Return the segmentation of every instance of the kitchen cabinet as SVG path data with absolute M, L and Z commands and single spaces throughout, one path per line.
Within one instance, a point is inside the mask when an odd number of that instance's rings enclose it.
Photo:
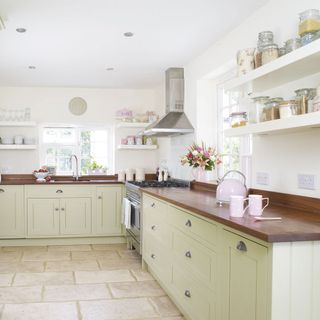
M 143 259 L 148 268 L 188 320 L 311 320 L 320 319 L 320 308 L 319 304 L 320 288 L 320 241 L 266 242 L 250 235 L 192 212 L 150 195 L 143 193 Z
M 23 238 L 25 235 L 25 230 L 24 207 L 24 186 L 5 186 L 1 185 L 0 188 L 0 238 Z
M 223 268 L 221 286 L 223 292 L 222 297 L 223 302 L 222 307 L 223 320 L 267 320 L 268 267 L 267 260 L 268 248 L 229 231 L 224 230 L 222 237 L 222 260 Z
M 43 237 L 58 236 L 60 233 L 59 219 L 60 209 L 60 203 L 59 199 L 29 199 L 27 207 L 27 214 L 28 224 L 27 233 L 28 237 Z
M 91 204 L 91 198 L 68 198 L 60 200 L 60 235 L 89 235 L 91 232 L 91 219 L 92 215 Z
M 97 196 L 97 203 L 96 226 L 96 233 L 100 235 L 123 235 L 123 230 L 121 222 L 121 209 L 123 194 L 122 190 L 122 186 L 98 186 L 96 190 Z

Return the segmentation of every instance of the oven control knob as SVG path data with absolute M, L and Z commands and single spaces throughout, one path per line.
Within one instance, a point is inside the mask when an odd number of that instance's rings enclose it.
M 155 254 L 151 254 L 151 258 L 154 259 L 155 259 Z
M 156 229 L 156 226 L 154 225 L 152 225 L 151 229 L 154 230 Z

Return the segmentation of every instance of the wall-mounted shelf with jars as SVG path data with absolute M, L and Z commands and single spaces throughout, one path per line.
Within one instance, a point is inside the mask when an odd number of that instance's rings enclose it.
M 37 145 L 14 145 L 16 144 L 10 145 L 0 144 L 0 150 L 33 150 L 37 149 Z
M 260 67 L 251 71 L 246 74 L 232 79 L 224 84 L 225 91 L 233 92 L 238 91 L 257 92 L 261 92 L 287 83 L 296 80 L 306 77 L 319 72 L 320 60 L 320 38 L 311 43 L 295 50 L 283 56 Z
M 117 123 L 116 127 L 119 128 L 144 128 L 151 124 L 150 123 L 138 122 L 121 122 Z
M 118 148 L 120 150 L 155 150 L 159 147 L 156 145 L 119 145 Z

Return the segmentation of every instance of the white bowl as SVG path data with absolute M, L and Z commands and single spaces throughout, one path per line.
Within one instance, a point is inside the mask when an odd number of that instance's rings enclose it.
M 43 180 L 48 176 L 49 172 L 34 172 L 33 174 L 37 179 L 38 180 Z

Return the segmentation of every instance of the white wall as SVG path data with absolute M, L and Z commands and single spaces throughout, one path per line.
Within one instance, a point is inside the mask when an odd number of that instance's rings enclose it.
M 216 123 L 217 99 L 215 95 L 215 85 L 210 80 L 216 80 L 224 72 L 230 69 L 235 63 L 236 52 L 241 48 L 256 47 L 258 32 L 265 30 L 270 30 L 274 32 L 276 42 L 281 46 L 285 40 L 297 36 L 299 20 L 298 13 L 310 8 L 320 8 L 319 0 L 307 0 L 303 1 L 295 0 L 270 0 L 266 5 L 247 18 L 242 24 L 210 47 L 202 54 L 185 66 L 186 90 L 186 100 L 185 111 L 195 127 L 197 141 L 204 140 L 206 143 L 216 145 L 217 130 Z M 253 145 L 252 174 L 254 178 L 256 173 L 261 171 L 270 173 L 270 186 L 259 186 L 253 181 L 252 186 L 254 187 L 310 196 L 320 196 L 320 186 L 318 182 L 316 191 L 305 191 L 297 188 L 297 173 L 304 173 L 315 174 L 320 182 L 320 150 L 318 146 L 320 139 L 320 131 L 316 130 L 301 134 L 296 134 L 259 138 L 255 138 Z M 304 82 L 289 84 L 288 88 L 276 88 L 275 93 L 285 93 L 287 98 L 294 96 L 293 89 L 315 85 L 320 82 L 320 77 L 309 78 Z M 179 145 L 181 149 L 186 143 L 185 138 L 181 138 L 172 145 L 169 154 L 173 154 L 175 148 Z M 181 177 L 186 176 L 177 163 L 170 169 Z
M 124 108 L 132 109 L 137 113 L 142 113 L 148 110 L 154 110 L 159 114 L 163 114 L 164 110 L 164 106 L 160 100 L 156 90 L 133 90 L 111 89 L 64 88 L 25 87 L 0 87 L 0 107 L 11 109 L 31 107 L 31 120 L 35 121 L 39 124 L 46 123 L 54 123 L 90 125 L 103 125 L 114 126 L 116 110 Z M 0 153 L 0 168 L 5 168 L 7 172 L 18 173 L 28 173 L 40 166 L 38 151 L 2 151 Z M 120 169 L 131 167 L 144 167 L 150 172 L 154 172 L 158 164 L 158 151 L 115 151 L 115 168 L 116 172 Z M 81 116 L 75 116 L 70 113 L 68 109 L 68 104 L 71 98 L 77 96 L 83 97 L 87 101 L 88 107 L 87 112 Z M 38 130 L 31 128 L 0 128 L 0 135 L 10 135 L 21 134 L 31 136 L 38 136 Z M 135 134 L 136 131 L 130 131 L 124 130 L 116 133 L 116 137 L 115 146 L 119 143 L 120 137 L 129 134 Z

